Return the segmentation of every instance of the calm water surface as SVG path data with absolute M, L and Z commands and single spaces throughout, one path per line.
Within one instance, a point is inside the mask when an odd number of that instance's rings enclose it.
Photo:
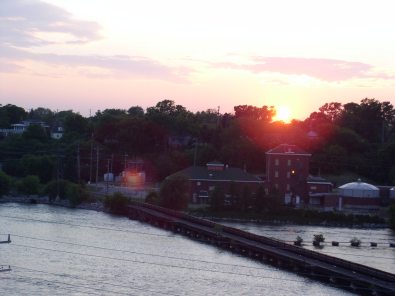
M 0 264 L 11 265 L 13 271 L 0 273 L 0 290 L 3 295 L 278 295 L 351 295 L 351 294 L 297 275 L 280 270 L 215 248 L 123 217 L 115 217 L 104 213 L 38 205 L 0 204 L 0 238 L 5 240 L 7 232 L 12 234 L 12 244 L 0 244 Z M 271 231 L 282 236 L 288 231 L 253 225 L 237 225 L 253 231 L 266 234 Z M 393 265 L 395 256 L 392 250 L 387 254 L 373 250 L 375 256 L 391 256 Z M 306 233 L 310 228 L 303 228 Z M 376 235 L 374 230 L 371 235 Z
M 224 223 L 227 225 L 261 235 L 283 240 L 292 243 L 299 235 L 304 241 L 304 248 L 324 253 L 330 255 L 393 273 L 395 273 L 395 248 L 390 248 L 389 243 L 395 243 L 395 231 L 388 229 L 359 229 L 330 227 L 287 225 L 276 226 L 270 225 L 244 224 Z M 322 248 L 315 248 L 312 244 L 314 234 L 324 234 L 325 240 Z M 350 240 L 355 237 L 361 241 L 361 247 L 350 247 Z M 339 246 L 335 247 L 331 245 L 332 240 L 339 242 Z M 378 247 L 371 247 L 369 242 L 376 242 Z

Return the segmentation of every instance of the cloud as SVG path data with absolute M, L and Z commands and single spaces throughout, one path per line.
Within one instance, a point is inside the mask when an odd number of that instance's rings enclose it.
M 76 55 L 40 52 L 36 49 L 51 44 L 74 44 L 86 43 L 100 39 L 100 25 L 95 22 L 75 20 L 70 13 L 59 7 L 37 0 L 1 0 L 0 19 L 0 55 L 4 61 L 0 64 L 0 72 L 13 72 L 24 69 L 14 64 L 17 62 L 32 61 L 52 65 L 64 66 L 73 68 L 77 67 L 80 74 L 90 77 L 102 78 L 112 76 L 124 78 L 130 76 L 181 82 L 185 82 L 192 70 L 180 67 L 171 67 L 164 65 L 157 61 L 144 57 L 114 55 L 110 56 L 102 55 Z M 52 37 L 57 37 L 58 41 L 54 41 Z M 30 51 L 32 47 L 36 47 L 34 51 Z
M 24 68 L 20 66 L 13 63 L 11 63 L 3 61 L 0 60 L 0 72 L 9 73 L 17 72 L 22 69 Z
M 37 0 L 1 0 L 0 19 L 0 43 L 12 46 L 25 47 L 39 46 L 56 43 L 47 39 L 39 37 L 38 33 L 62 33 L 67 34 L 69 39 L 64 42 L 68 42 L 75 43 L 83 43 L 92 41 L 100 38 L 99 30 L 101 25 L 95 22 L 76 20 L 72 18 L 72 15 L 63 9 L 47 3 Z
M 143 57 L 115 55 L 116 56 L 94 55 L 71 55 L 47 53 L 38 53 L 20 49 L 4 46 L 0 46 L 0 56 L 12 61 L 24 61 L 28 60 L 42 63 L 52 65 L 64 66 L 74 68 L 94 69 L 91 71 L 86 71 L 86 76 L 100 78 L 115 76 L 119 78 L 123 78 L 132 76 L 149 78 L 154 79 L 160 79 L 177 82 L 186 82 L 186 78 L 190 75 L 191 69 L 180 67 L 170 67 L 148 58 Z M 108 74 L 97 73 L 95 76 L 94 71 L 95 68 L 108 71 Z
M 316 58 L 281 57 L 254 57 L 251 64 L 220 63 L 214 64 L 214 67 L 249 71 L 253 73 L 277 73 L 289 75 L 305 75 L 329 82 L 336 82 L 348 80 L 356 78 L 370 78 L 393 79 L 395 77 L 384 73 L 374 73 L 374 66 L 365 63 L 355 62 L 334 59 Z

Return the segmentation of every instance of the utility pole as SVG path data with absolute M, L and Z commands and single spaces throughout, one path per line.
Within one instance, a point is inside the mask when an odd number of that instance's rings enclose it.
M 77 168 L 78 184 L 82 183 L 81 182 L 81 173 L 80 156 L 80 144 L 78 141 L 77 150 Z
M 98 181 L 99 177 L 98 179 L 99 167 L 99 146 L 97 146 L 96 151 L 97 152 L 96 155 L 96 188 L 98 185 Z
M 107 167 L 106 182 L 106 196 L 108 193 L 109 186 L 110 168 L 110 163 L 111 159 L 107 159 Z
M 92 182 L 92 177 L 93 161 L 93 141 L 91 137 L 91 144 L 90 159 L 90 166 L 89 181 L 90 185 Z
M 197 156 L 197 150 L 198 142 L 195 142 L 194 153 L 194 161 L 193 166 L 195 167 L 196 166 Z
M 113 165 L 114 159 L 114 155 L 112 152 L 111 157 L 111 161 L 110 172 L 113 173 Z
M 126 152 L 124 155 L 124 170 L 126 173 L 127 163 L 127 159 L 128 155 Z

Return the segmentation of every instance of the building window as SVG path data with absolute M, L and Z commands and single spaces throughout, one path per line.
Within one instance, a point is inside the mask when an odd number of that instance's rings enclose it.
M 197 186 L 200 186 L 201 184 L 202 183 L 198 181 L 197 184 Z
M 292 159 L 288 159 L 287 163 L 289 167 L 290 166 L 291 166 L 292 161 L 290 160 Z
M 310 186 L 310 190 L 316 190 L 317 188 L 317 186 Z
M 279 159 L 275 159 L 275 165 L 278 166 L 279 164 Z
M 211 191 L 215 190 L 215 186 L 209 186 L 209 190 Z
M 277 191 L 279 187 L 278 184 L 274 184 L 274 187 Z
M 287 178 L 290 178 L 290 172 L 287 172 Z
M 286 184 L 286 190 L 289 191 L 290 191 L 290 184 Z
M 279 173 L 276 169 L 275 174 L 275 178 L 278 178 L 279 177 Z

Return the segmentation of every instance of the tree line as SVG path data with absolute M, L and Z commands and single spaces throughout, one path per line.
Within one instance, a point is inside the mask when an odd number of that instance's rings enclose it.
M 144 158 L 148 181 L 159 182 L 172 173 L 191 165 L 204 165 L 211 160 L 217 160 L 231 166 L 244 167 L 250 172 L 261 173 L 265 171 L 265 152 L 281 143 L 293 143 L 312 153 L 311 172 L 315 174 L 341 174 L 347 172 L 352 172 L 381 184 L 391 185 L 395 183 L 395 132 L 394 128 L 395 112 L 393 105 L 389 102 L 366 98 L 357 103 L 342 104 L 337 102 L 326 103 L 304 120 L 294 120 L 289 124 L 273 121 L 276 111 L 274 107 L 268 106 L 259 107 L 247 105 L 234 106 L 234 113 L 220 114 L 218 110 L 210 109 L 204 111 L 192 112 L 170 100 L 163 100 L 145 110 L 139 106 L 132 106 L 128 109 L 104 109 L 89 117 L 85 117 L 71 110 L 56 112 L 46 108 L 27 110 L 11 104 L 0 106 L 0 128 L 10 128 L 12 124 L 28 119 L 41 120 L 50 126 L 61 125 L 64 130 L 64 136 L 59 140 L 51 139 L 49 130 L 37 125 L 30 125 L 26 132 L 20 135 L 11 135 L 0 140 L 0 161 L 4 173 L 15 178 L 23 178 L 29 176 L 37 176 L 42 185 L 59 178 L 77 183 L 84 183 L 95 180 L 96 168 L 100 177 L 108 170 L 108 161 L 111 160 L 111 171 L 118 175 L 124 168 L 126 159 Z M 169 139 L 176 139 L 175 143 Z

